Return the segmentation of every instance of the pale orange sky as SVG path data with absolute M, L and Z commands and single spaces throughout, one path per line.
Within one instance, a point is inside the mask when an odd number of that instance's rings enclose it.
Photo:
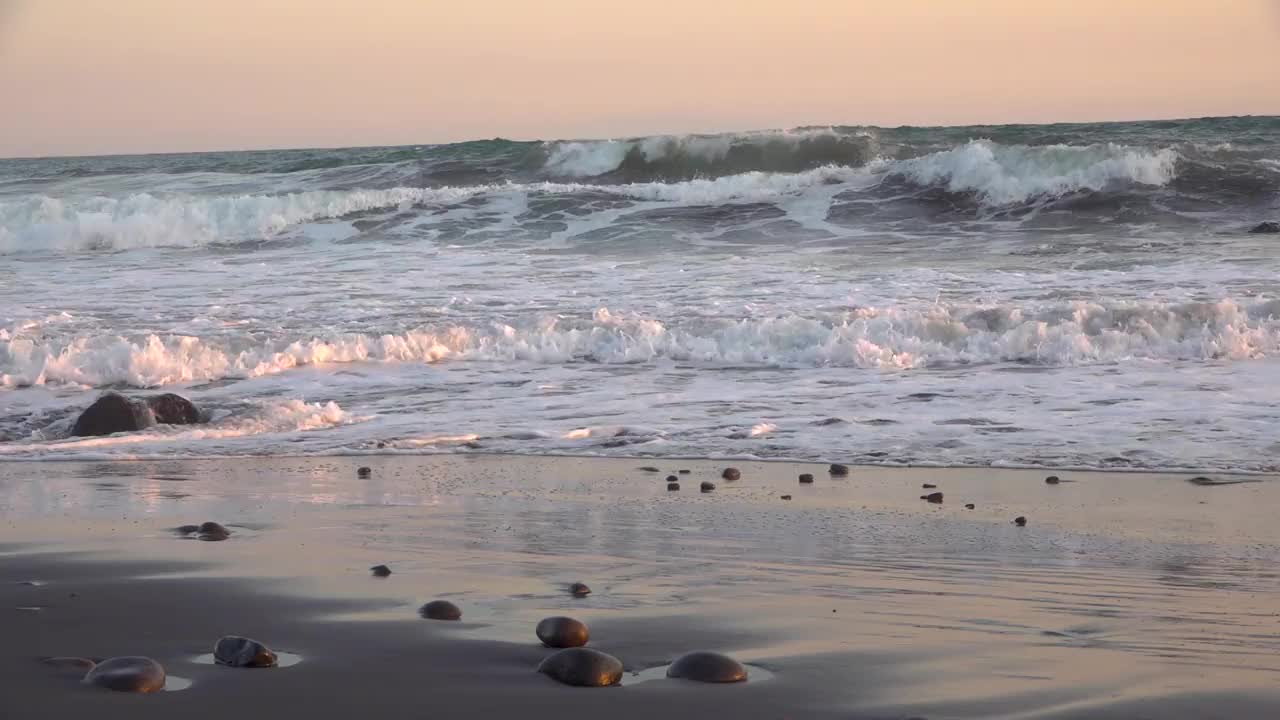
M 952 124 L 1151 118 L 1280 113 L 1280 0 L 541 0 L 0 0 L 0 156 L 427 143 L 491 137 L 530 138 L 604 137 L 835 124 Z

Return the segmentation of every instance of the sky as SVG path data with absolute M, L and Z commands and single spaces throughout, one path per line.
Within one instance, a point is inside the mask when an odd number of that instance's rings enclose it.
M 0 156 L 20 156 L 437 143 L 491 137 L 522 139 L 586 138 L 828 125 L 917 125 L 1114 120 L 1280 113 L 1280 0 L 529 0 L 0 0 Z

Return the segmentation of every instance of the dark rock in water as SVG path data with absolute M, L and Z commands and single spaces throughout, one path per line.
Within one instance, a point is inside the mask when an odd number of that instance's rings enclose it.
M 679 471 L 678 469 L 678 474 L 684 475 L 691 474 L 692 471 L 689 469 L 680 469 Z
M 130 656 L 110 658 L 99 663 L 84 676 L 83 683 L 116 691 L 142 693 L 153 693 L 163 689 L 166 678 L 165 670 L 157 661 L 145 657 Z
M 829 474 L 833 476 L 841 477 L 849 475 L 849 469 L 846 465 L 840 464 L 831 464 L 829 468 Z
M 708 493 L 714 491 L 716 487 L 715 484 L 709 481 L 703 481 L 700 485 L 700 490 L 704 493 Z
M 148 407 L 143 403 L 132 400 L 118 393 L 110 392 L 102 395 L 78 417 L 71 432 L 72 436 L 101 436 L 124 432 L 135 432 L 151 426 L 156 423 Z
M 847 421 L 837 417 L 831 417 L 811 422 L 811 425 L 820 427 L 836 425 L 847 424 Z
M 651 466 L 643 466 L 637 469 L 644 472 L 656 473 L 661 472 L 659 468 Z
M 1248 233 L 1255 234 L 1280 234 L 1280 222 L 1268 221 L 1259 224 L 1250 229 Z
M 589 631 L 586 624 L 576 619 L 560 616 L 544 618 L 535 628 L 535 633 L 545 646 L 556 648 L 567 648 L 580 647 L 586 645 L 589 639 Z
M 197 407 L 187 398 L 170 393 L 145 398 L 144 400 L 156 423 L 176 425 L 196 424 L 201 422 L 201 416 Z
M 357 469 L 357 476 L 361 478 L 366 478 L 371 477 L 372 471 L 370 467 L 364 466 Z
M 680 487 L 679 483 L 673 482 L 669 482 L 667 485 L 667 491 L 679 491 Z
M 1049 476 L 1045 478 L 1045 483 L 1053 485 L 1059 484 L 1061 481 L 1058 476 Z
M 442 600 L 435 600 L 425 604 L 420 609 L 420 614 L 424 619 L 453 621 L 460 620 L 462 616 L 461 610 L 454 604 L 448 601 Z
M 682 656 L 670 665 L 667 671 L 667 677 L 710 683 L 733 683 L 747 680 L 748 674 L 747 668 L 737 661 L 723 654 L 711 652 L 693 652 Z
M 675 475 L 670 475 L 666 477 L 666 482 L 671 483 L 678 482 L 678 477 Z
M 740 479 L 741 475 L 740 471 L 736 468 L 730 467 L 723 470 L 722 474 L 722 478 L 728 481 L 736 481 Z
M 1018 516 L 1020 517 L 1015 518 L 1014 522 L 1017 526 L 1021 527 L 1026 526 L 1027 522 L 1027 518 L 1022 516 Z
M 920 497 L 923 499 L 931 503 L 940 504 L 944 502 L 944 494 L 941 492 L 935 492 Z
M 787 494 L 785 495 L 781 495 L 780 498 L 785 501 L 793 500 L 792 499 L 792 495 Z
M 804 484 L 812 484 L 814 481 L 814 476 L 808 473 L 804 473 L 799 475 L 799 483 Z
M 237 636 L 224 636 L 215 643 L 214 657 L 217 664 L 233 667 L 254 668 L 274 667 L 277 663 L 276 654 L 260 642 L 248 638 Z
M 590 648 L 576 647 L 559 651 L 545 659 L 538 667 L 538 672 L 546 675 L 564 684 L 581 687 L 606 687 L 620 684 L 624 666 L 619 659 L 607 654 Z
M 584 597 L 592 592 L 590 588 L 585 583 L 575 582 L 569 586 L 569 592 L 576 597 Z
M 925 483 L 921 486 L 925 489 L 933 489 L 937 487 L 937 484 Z
M 85 674 L 96 666 L 96 662 L 92 659 L 80 657 L 49 657 L 42 660 L 44 664 L 51 667 L 60 673 L 77 677 L 83 678 Z
M 971 503 L 969 503 L 964 506 L 967 509 L 972 510 L 976 508 L 975 504 Z
M 204 541 L 219 541 L 226 540 L 231 534 L 229 530 L 216 522 L 206 522 L 201 524 L 197 530 L 197 539 Z
M 392 572 L 388 566 L 384 565 L 379 565 L 369 568 L 373 576 L 382 578 L 390 576 Z

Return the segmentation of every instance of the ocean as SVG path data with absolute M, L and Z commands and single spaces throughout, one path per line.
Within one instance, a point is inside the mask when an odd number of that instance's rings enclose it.
M 482 140 L 448 145 L 104 157 L 0 160 L 0 460 L 443 452 L 761 458 L 888 464 L 1272 472 L 1280 464 L 1280 235 L 1249 233 L 1253 225 L 1280 218 L 1280 118 L 1223 118 L 1164 122 L 935 128 L 813 127 L 794 130 L 576 141 Z M 67 437 L 78 412 L 109 388 L 134 395 L 175 391 L 196 401 L 209 422 L 94 438 Z

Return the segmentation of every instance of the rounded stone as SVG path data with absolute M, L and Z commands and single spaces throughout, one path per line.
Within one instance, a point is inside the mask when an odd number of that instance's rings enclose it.
M 682 656 L 670 665 L 667 671 L 667 677 L 710 683 L 733 683 L 747 680 L 748 674 L 746 667 L 737 661 L 723 654 L 712 652 L 693 652 Z
M 152 693 L 163 689 L 166 679 L 165 669 L 153 659 L 137 656 L 108 658 L 94 667 L 84 676 L 83 683 L 121 692 Z
M 1014 522 L 1017 526 L 1021 527 L 1026 526 L 1027 522 L 1027 518 L 1022 516 L 1018 516 L 1020 517 L 1015 518 Z
M 589 639 L 589 631 L 587 625 L 579 620 L 563 616 L 547 617 L 540 621 L 535 628 L 535 634 L 544 645 L 554 648 L 567 648 L 580 647 L 586 645 Z
M 1045 483 L 1053 485 L 1059 484 L 1061 481 L 1058 476 L 1049 476 L 1045 478 Z
M 675 482 L 669 482 L 667 485 L 667 491 L 679 491 L 680 487 L 679 483 Z
M 704 493 L 708 493 L 714 491 L 716 487 L 715 484 L 709 481 L 703 481 L 700 485 L 700 490 Z
M 936 492 L 920 497 L 930 503 L 939 504 L 943 503 L 944 499 L 944 494 L 941 492 Z
M 373 576 L 382 578 L 390 576 L 392 572 L 388 566 L 384 565 L 379 565 L 369 568 Z
M 670 483 L 677 482 L 679 478 L 675 475 L 670 475 L 666 477 L 666 482 Z
M 684 475 L 691 474 L 692 471 L 689 469 L 680 469 L 679 471 L 678 469 L 678 474 Z
M 372 472 L 371 467 L 363 466 L 357 469 L 357 473 L 358 477 L 363 478 L 367 478 L 371 476 Z
M 730 467 L 723 470 L 722 474 L 722 478 L 728 481 L 736 481 L 740 479 L 742 473 L 736 468 Z
M 829 468 L 829 475 L 841 477 L 849 475 L 849 469 L 846 465 L 840 464 L 831 464 Z
M 259 641 L 239 636 L 224 636 L 215 643 L 214 658 L 217 664 L 233 667 L 254 668 L 273 667 L 278 663 L 276 654 Z
M 621 661 L 610 655 L 590 648 L 576 647 L 558 651 L 542 661 L 537 671 L 565 684 L 580 687 L 606 687 L 620 684 L 624 666 Z
M 800 484 L 812 484 L 814 481 L 814 476 L 808 473 L 804 473 L 799 475 L 798 479 Z
M 571 594 L 577 597 L 584 597 L 592 592 L 590 588 L 585 583 L 579 582 L 575 582 L 570 585 L 568 589 Z
M 785 501 L 789 501 L 792 500 L 792 495 L 788 494 L 784 494 L 786 495 L 781 495 L 781 499 Z
M 451 621 L 456 621 L 461 619 L 462 615 L 461 609 L 451 602 L 444 600 L 434 600 L 427 603 L 420 608 L 420 615 L 425 619 Z
M 227 528 L 215 522 L 206 522 L 201 524 L 197 530 L 197 538 L 204 541 L 220 541 L 228 539 L 231 533 Z
M 965 508 L 969 510 L 973 510 L 976 508 L 975 504 L 971 503 L 965 504 Z

